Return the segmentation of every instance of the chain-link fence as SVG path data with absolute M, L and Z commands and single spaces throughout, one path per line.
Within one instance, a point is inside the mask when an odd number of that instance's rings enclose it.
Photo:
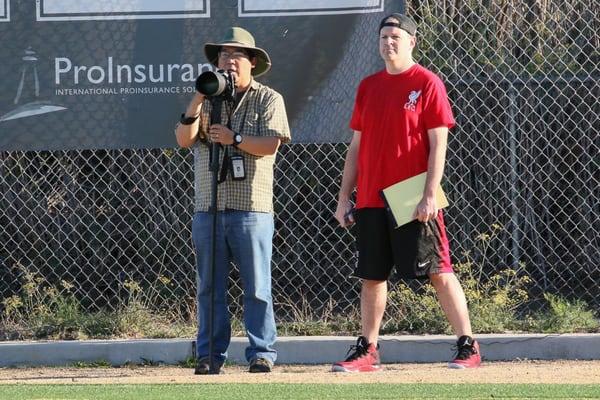
M 600 145 L 600 6 L 592 0 L 568 2 L 530 0 L 524 1 L 408 2 L 407 11 L 420 23 L 417 60 L 444 77 L 458 122 L 450 137 L 444 186 L 452 202 L 446 213 L 454 263 L 464 262 L 467 258 L 478 264 L 484 279 L 504 267 L 521 268 L 531 277 L 529 308 L 535 308 L 543 293 L 550 292 L 600 305 L 599 183 Z M 74 293 L 87 310 L 114 309 L 131 295 L 133 284 L 142 288 L 156 309 L 176 310 L 193 320 L 196 275 L 190 229 L 192 206 L 192 154 L 186 150 L 98 150 L 92 151 L 0 152 L 0 300 L 21 293 L 24 284 L 63 283 L 61 287 Z M 276 235 L 274 240 L 273 281 L 277 320 L 294 321 L 306 309 L 317 319 L 325 313 L 344 314 L 358 305 L 359 282 L 351 276 L 356 261 L 352 230 L 339 229 L 332 218 L 347 144 L 293 144 L 282 147 L 276 167 Z M 241 306 L 239 281 L 234 271 L 231 282 L 232 312 L 239 313 Z M 399 280 L 391 279 L 392 289 Z

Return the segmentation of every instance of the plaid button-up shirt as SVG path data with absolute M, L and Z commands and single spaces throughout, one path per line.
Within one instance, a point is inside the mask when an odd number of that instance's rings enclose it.
M 225 147 L 228 148 L 229 155 L 244 155 L 245 180 L 232 180 L 231 173 L 227 174 L 226 180 L 218 184 L 218 191 L 217 198 L 219 210 L 231 209 L 244 211 L 273 212 L 273 169 L 276 155 L 256 156 L 245 152 L 233 146 L 224 146 L 220 152 L 220 167 L 222 166 Z M 231 115 L 231 129 L 245 136 L 270 136 L 279 137 L 283 143 L 289 142 L 291 138 L 283 98 L 278 92 L 253 80 L 241 101 Z M 195 202 L 194 212 L 208 211 L 211 203 L 211 189 L 212 175 L 209 169 L 210 157 L 209 146 L 199 140 L 194 147 Z M 200 138 L 206 138 L 210 122 L 211 105 L 209 101 L 204 101 L 201 112 L 199 132 Z M 221 123 L 226 126 L 230 113 L 224 101 L 222 108 L 221 117 Z

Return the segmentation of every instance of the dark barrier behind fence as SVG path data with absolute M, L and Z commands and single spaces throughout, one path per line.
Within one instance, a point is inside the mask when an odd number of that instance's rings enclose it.
M 418 56 L 420 62 L 440 72 L 447 84 L 458 124 L 451 134 L 444 186 L 452 202 L 446 213 L 454 262 L 474 261 L 485 280 L 507 266 L 531 276 L 529 311 L 538 308 L 545 292 L 587 301 L 597 308 L 600 304 L 600 214 L 599 205 L 600 123 L 599 14 L 596 2 L 545 2 L 545 10 L 535 1 L 518 2 L 470 2 L 458 9 L 442 1 L 431 7 L 409 2 L 408 9 L 422 25 Z M 22 294 L 28 273 L 40 277 L 39 285 L 67 281 L 88 310 L 113 309 L 130 297 L 133 283 L 140 285 L 158 309 L 180 309 L 185 315 L 193 316 L 195 283 L 190 231 L 192 196 L 191 152 L 171 149 L 28 152 L 0 152 L 0 299 Z M 278 158 L 276 174 L 276 229 L 273 280 L 278 321 L 294 320 L 304 304 L 317 315 L 326 311 L 343 315 L 357 305 L 359 284 L 350 276 L 355 262 L 352 232 L 336 227 L 332 217 L 347 144 L 293 144 L 285 146 Z M 233 312 L 240 312 L 239 281 L 232 278 Z

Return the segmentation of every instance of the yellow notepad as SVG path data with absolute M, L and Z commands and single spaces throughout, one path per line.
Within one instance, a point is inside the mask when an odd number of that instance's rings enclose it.
M 382 196 L 386 205 L 390 210 L 395 220 L 396 228 L 405 224 L 413 220 L 413 216 L 416 206 L 422 198 L 426 180 L 427 173 L 425 172 L 390 186 L 382 190 Z M 443 208 L 448 206 L 448 201 L 440 185 L 436 193 L 436 202 L 438 208 Z

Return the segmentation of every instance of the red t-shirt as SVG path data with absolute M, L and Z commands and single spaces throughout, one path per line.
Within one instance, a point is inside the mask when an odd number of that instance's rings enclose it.
M 385 187 L 427 171 L 429 150 L 428 129 L 444 126 L 450 128 L 455 124 L 444 84 L 437 75 L 418 64 L 400 74 L 393 75 L 384 70 L 367 77 L 360 83 L 357 93 L 350 128 L 361 133 L 357 173 L 357 208 L 372 207 L 385 207 L 379 193 Z

